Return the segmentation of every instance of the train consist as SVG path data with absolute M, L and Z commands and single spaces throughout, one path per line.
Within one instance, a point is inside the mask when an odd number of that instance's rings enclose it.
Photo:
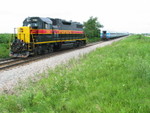
M 83 26 L 83 25 L 78 22 L 66 21 L 66 20 L 50 18 L 34 17 L 29 17 L 24 20 L 23 25 L 22 27 L 17 28 L 17 34 L 11 46 L 10 56 L 15 57 L 27 57 L 30 55 L 35 55 L 40 54 L 53 52 L 53 50 L 57 50 L 61 48 L 65 45 L 71 45 L 74 47 L 84 46 L 86 43 L 86 38 L 84 37 Z
M 102 40 L 106 40 L 110 39 L 117 38 L 125 36 L 128 36 L 130 34 L 127 32 L 114 32 L 108 31 L 104 30 L 106 31 L 102 31 L 101 36 L 100 36 Z

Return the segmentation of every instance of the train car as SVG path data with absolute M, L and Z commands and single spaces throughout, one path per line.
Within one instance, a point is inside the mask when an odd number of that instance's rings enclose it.
M 125 36 L 128 36 L 130 34 L 127 32 L 116 32 L 108 31 L 104 30 L 106 31 L 102 31 L 101 35 L 101 39 L 103 40 L 114 39 L 112 38 L 117 38 Z
M 86 38 L 84 37 L 83 26 L 83 25 L 78 22 L 68 21 L 60 19 L 48 18 L 49 17 L 44 18 L 40 17 L 27 17 L 23 22 L 23 26 L 18 28 L 17 29 L 17 34 L 12 44 L 11 45 L 10 56 L 15 57 L 27 57 L 30 55 L 35 55 L 40 54 L 53 52 L 53 50 L 56 50 L 62 48 L 62 46 L 67 45 L 71 45 L 74 47 L 84 46 L 86 43 Z

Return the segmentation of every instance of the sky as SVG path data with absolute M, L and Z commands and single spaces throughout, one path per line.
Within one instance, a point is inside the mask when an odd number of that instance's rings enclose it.
M 141 33 L 150 33 L 150 0 L 2 0 L 0 3 L 1 4 L 0 11 L 0 33 L 12 33 L 14 32 L 14 28 L 21 27 L 23 21 L 26 17 L 30 17 L 34 16 L 43 17 L 60 18 L 62 19 L 76 21 L 82 23 L 88 20 L 91 16 L 99 18 L 98 19 L 98 20 L 104 27 L 103 29 L 119 32 Z

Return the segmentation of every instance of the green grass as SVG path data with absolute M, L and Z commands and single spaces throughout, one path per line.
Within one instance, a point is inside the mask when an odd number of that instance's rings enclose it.
M 0 43 L 0 60 L 1 58 L 5 58 L 9 57 L 9 44 Z
M 9 48 L 11 36 L 11 34 L 5 34 L 7 33 L 3 34 L 0 34 L 0 60 L 1 58 L 5 58 L 9 57 Z
M 93 37 L 91 38 L 87 38 L 87 43 L 89 43 L 96 42 L 101 40 L 100 37 Z
M 0 43 L 9 43 L 11 38 L 11 34 L 5 33 L 4 34 L 0 34 Z
M 43 78 L 37 82 L 30 82 L 27 88 L 21 87 L 18 88 L 15 94 L 4 94 L 0 96 L 0 112 L 15 112 L 34 113 L 32 112 L 41 113 L 99 113 L 149 113 L 150 109 L 150 38 L 145 37 L 136 35 L 137 36 L 131 36 L 126 39 L 103 48 L 100 48 L 95 51 L 83 56 L 77 60 L 72 60 L 67 64 L 60 66 L 53 70 L 49 70 L 47 74 L 46 73 L 40 74 Z

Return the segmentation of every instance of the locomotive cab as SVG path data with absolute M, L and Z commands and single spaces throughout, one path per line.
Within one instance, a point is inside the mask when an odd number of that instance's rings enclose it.
M 36 53 L 34 52 L 38 50 L 35 50 L 35 45 L 36 47 L 35 43 L 41 41 L 45 39 L 45 41 L 47 37 L 48 38 L 46 34 L 43 38 L 43 33 L 47 34 L 51 34 L 51 31 L 49 30 L 48 29 L 52 29 L 52 21 L 50 19 L 46 18 L 33 17 L 30 17 L 26 18 L 23 22 L 23 27 L 21 27 L 17 28 L 17 37 L 16 35 L 15 39 L 11 45 L 11 47 L 10 56 L 15 57 L 29 57 L 27 56 L 32 55 Z M 51 35 L 48 36 L 51 37 Z M 44 30 L 42 29 L 46 29 Z M 47 32 L 46 30 L 47 29 Z
M 15 57 L 28 57 L 30 52 L 32 51 L 33 45 L 33 36 L 31 34 L 32 29 L 38 29 L 38 23 L 36 21 L 38 20 L 36 19 L 33 21 L 30 20 L 30 18 L 26 18 L 28 19 L 25 19 L 23 23 L 23 27 L 21 27 L 17 28 L 17 33 L 14 41 L 12 42 L 11 47 L 10 56 Z

